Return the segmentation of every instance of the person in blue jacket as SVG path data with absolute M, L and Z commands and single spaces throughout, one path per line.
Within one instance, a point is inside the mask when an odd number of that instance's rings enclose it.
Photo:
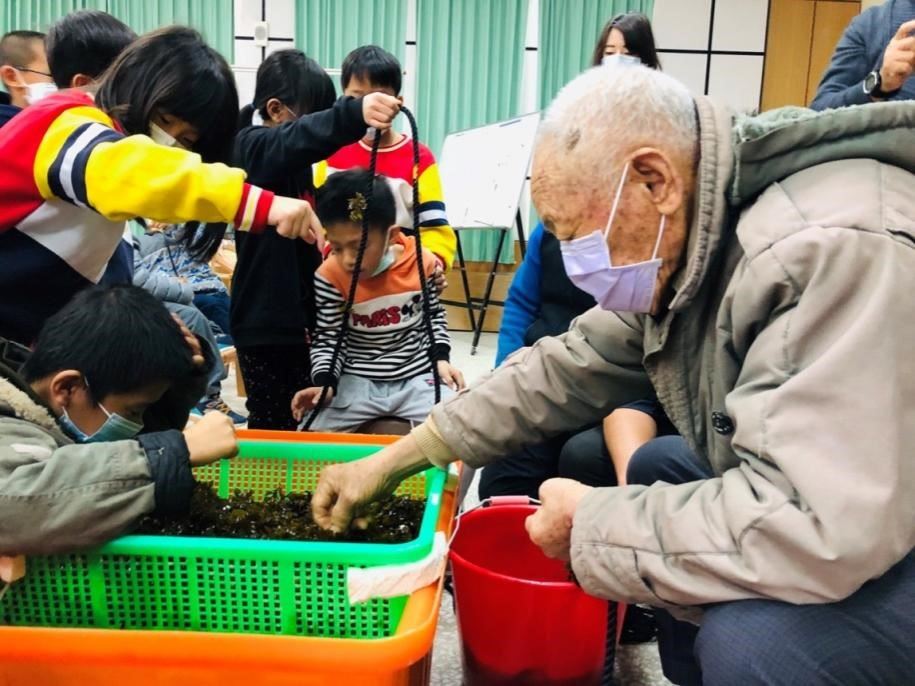
M 838 43 L 829 65 L 819 85 L 816 96 L 811 105 L 812 109 L 821 110 L 888 100 L 903 100 L 915 98 L 915 79 L 910 78 L 915 68 L 915 0 L 888 0 L 883 4 L 869 8 L 852 20 Z

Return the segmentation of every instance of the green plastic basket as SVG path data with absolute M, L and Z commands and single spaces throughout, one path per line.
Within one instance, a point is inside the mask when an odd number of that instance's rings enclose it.
M 28 558 L 26 578 L 12 586 L 0 605 L 1 620 L 7 625 L 178 630 L 364 638 L 388 637 L 396 630 L 407 597 L 374 600 L 354 606 L 347 602 L 346 569 L 417 561 L 431 551 L 446 475 L 442 470 L 432 469 L 404 481 L 397 492 L 427 500 L 419 534 L 412 542 L 393 544 L 276 541 L 131 535 L 119 538 L 96 550 L 77 554 Z M 383 446 L 273 441 L 241 441 L 239 456 L 194 472 L 199 480 L 217 484 L 221 498 L 238 489 L 253 490 L 257 498 L 279 487 L 290 493 L 314 489 L 321 470 L 329 464 L 355 460 L 376 452 Z

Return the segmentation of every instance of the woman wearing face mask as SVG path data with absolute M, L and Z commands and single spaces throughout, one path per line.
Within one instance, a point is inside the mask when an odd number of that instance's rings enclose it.
M 314 189 L 311 165 L 327 158 L 338 149 L 363 137 L 367 127 L 389 128 L 401 105 L 396 97 L 376 92 L 360 98 L 345 97 L 335 101 L 334 86 L 323 68 L 299 50 L 289 49 L 273 53 L 259 66 L 253 103 L 242 110 L 235 148 L 235 163 L 244 169 L 253 183 L 281 194 L 312 200 Z M 321 254 L 315 246 L 299 243 L 293 252 L 269 229 L 259 235 L 236 234 L 238 260 L 233 279 L 230 324 L 247 393 L 248 424 L 250 428 L 295 430 L 297 423 L 288 409 L 297 390 L 310 386 L 308 332 L 316 322 L 313 287 L 316 268 L 321 265 Z
M 167 222 L 193 221 L 233 222 L 239 232 L 262 232 L 271 223 L 281 235 L 315 241 L 319 225 L 310 206 L 301 200 L 280 197 L 245 182 L 245 172 L 221 164 L 229 160 L 237 112 L 237 95 L 230 67 L 192 28 L 172 27 L 146 34 L 126 49 L 106 73 L 94 99 L 83 91 L 71 90 L 52 95 L 16 116 L 0 133 L 0 261 L 0 335 L 27 345 L 33 341 L 43 322 L 80 290 L 100 281 L 123 236 L 126 220 L 139 216 Z
M 661 70 L 661 65 L 657 53 L 651 23 L 646 15 L 635 11 L 615 16 L 605 24 L 595 45 L 591 65 L 596 66 L 603 64 L 635 62 L 640 63 L 651 68 Z

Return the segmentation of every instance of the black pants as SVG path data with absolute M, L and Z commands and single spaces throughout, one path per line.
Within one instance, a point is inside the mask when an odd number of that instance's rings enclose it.
M 748 600 L 708 605 L 700 627 L 675 620 L 663 610 L 657 612 L 659 648 L 665 676 L 677 685 L 750 686 L 802 684 L 806 686 L 898 685 L 915 683 L 915 664 L 911 658 L 915 637 L 915 553 L 911 553 L 882 576 L 867 583 L 845 600 L 828 604 L 794 605 L 778 601 Z M 708 468 L 698 462 L 682 438 L 669 436 L 652 440 L 634 453 L 626 475 L 630 484 L 649 484 L 659 480 L 674 484 L 709 478 Z
M 556 477 L 571 478 L 591 486 L 599 487 L 616 485 L 616 477 L 600 426 L 594 426 L 578 432 L 564 434 L 549 441 L 524 448 L 518 453 L 486 466 L 482 472 L 479 484 L 479 497 L 483 499 L 494 496 L 513 495 L 525 495 L 538 499 L 539 488 L 543 481 Z
M 281 345 L 237 347 L 238 360 L 247 393 L 248 429 L 296 430 L 298 422 L 292 417 L 291 402 L 296 392 L 310 385 L 310 372 L 309 349 L 305 344 L 295 345 Z

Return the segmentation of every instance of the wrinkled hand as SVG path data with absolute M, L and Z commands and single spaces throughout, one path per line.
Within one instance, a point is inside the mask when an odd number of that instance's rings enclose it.
M 275 195 L 268 214 L 267 223 L 276 227 L 277 234 L 290 239 L 300 238 L 309 243 L 315 243 L 319 249 L 323 249 L 324 243 L 324 231 L 312 207 L 307 201 Z
M 572 524 L 576 508 L 581 500 L 592 488 L 571 479 L 553 478 L 544 482 L 539 489 L 541 504 L 537 511 L 526 519 L 525 527 L 532 541 L 539 546 L 548 557 L 570 561 L 570 551 Z
M 399 98 L 382 93 L 376 92 L 363 97 L 362 104 L 363 117 L 366 125 L 381 130 L 390 128 L 394 119 L 400 111 L 401 103 Z
M 173 319 L 177 324 L 183 336 L 185 341 L 192 353 L 192 363 L 198 367 L 203 367 L 205 363 L 205 359 L 200 342 L 196 335 L 192 333 L 181 318 L 177 314 L 173 313 L 171 315 Z
M 909 35 L 915 32 L 915 19 L 901 25 L 895 35 L 886 48 L 880 72 L 881 80 L 881 90 L 887 92 L 899 89 L 912 74 L 915 69 L 915 37 Z
M 464 389 L 466 386 L 462 372 L 446 361 L 438 361 L 437 364 L 438 373 L 443 383 L 453 390 L 458 391 Z
M 316 387 L 311 387 L 298 391 L 293 398 L 291 404 L 292 415 L 297 421 L 301 421 L 305 412 L 313 409 L 317 404 L 321 394 L 323 387 L 318 386 Z M 334 396 L 334 388 L 328 388 L 327 394 L 325 402 L 330 402 Z
M 433 275 L 433 283 L 436 291 L 440 296 L 448 286 L 448 284 L 442 265 L 437 262 Z
M 380 468 L 379 453 L 365 459 L 328 466 L 322 473 L 312 499 L 312 512 L 315 522 L 323 528 L 339 533 L 346 532 L 352 524 L 358 528 L 365 528 L 367 521 L 364 516 L 372 503 L 389 495 L 396 489 L 397 481 Z
M 225 414 L 213 411 L 208 413 L 201 419 L 187 428 L 183 432 L 190 456 L 191 467 L 196 467 L 210 464 L 220 459 L 234 457 L 238 451 L 238 444 L 233 421 Z

